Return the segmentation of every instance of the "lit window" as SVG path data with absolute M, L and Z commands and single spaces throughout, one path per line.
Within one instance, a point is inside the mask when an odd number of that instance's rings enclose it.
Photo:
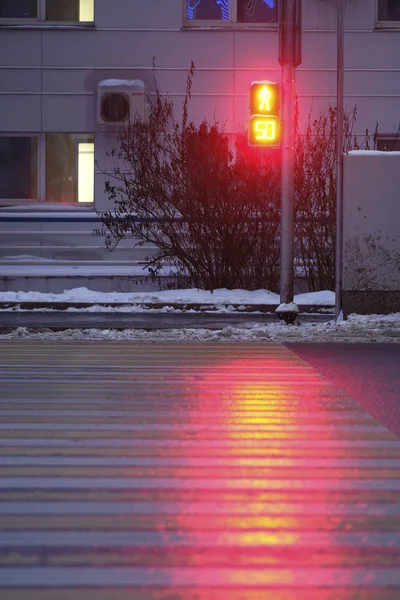
M 38 164 L 37 160 L 38 144 L 37 137 L 0 136 L 0 199 L 21 200 L 37 198 L 37 182 Z
M 187 23 L 206 22 L 212 21 L 225 23 L 255 23 L 264 24 L 277 23 L 278 19 L 278 15 L 277 0 L 185 0 L 185 17 Z
M 73 204 L 94 202 L 95 155 L 94 134 L 60 134 L 52 133 L 33 135 L 0 135 L 0 204 L 9 204 L 28 203 L 29 201 Z
M 94 15 L 94 0 L 46 0 L 46 20 L 51 21 L 73 22 L 84 21 L 93 21 Z
M 79 21 L 82 22 L 93 22 L 94 20 L 94 0 L 80 0 L 79 5 Z
M 78 142 L 78 202 L 93 202 L 94 198 L 94 168 L 95 164 L 94 157 L 94 142 Z
M 396 22 L 400 23 L 400 0 L 378 0 L 378 21 L 388 23 L 392 22 Z
M 0 0 L 0 19 L 36 19 L 40 21 L 65 22 L 69 22 L 73 23 L 80 22 L 94 22 L 94 0 Z
M 78 202 L 94 202 L 94 138 L 92 134 L 87 135 L 75 134 L 46 134 L 46 201 L 51 202 L 73 203 Z

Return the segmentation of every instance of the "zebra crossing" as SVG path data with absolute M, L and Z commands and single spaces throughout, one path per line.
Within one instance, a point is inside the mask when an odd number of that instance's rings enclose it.
M 306 600 L 356 599 L 397 600 L 400 596 L 400 440 L 283 344 L 198 343 L 138 344 L 120 341 L 96 342 L 7 341 L 0 341 L 0 600 L 155 600 L 212 600 L 226 596 L 234 600 Z

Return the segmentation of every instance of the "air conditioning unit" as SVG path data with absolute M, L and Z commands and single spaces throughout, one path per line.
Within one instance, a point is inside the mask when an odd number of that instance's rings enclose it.
M 97 88 L 97 118 L 98 124 L 102 126 L 105 131 L 113 131 L 123 126 L 138 119 L 144 121 L 146 104 L 145 97 L 145 87 L 143 81 L 135 80 L 107 79 L 98 83 Z

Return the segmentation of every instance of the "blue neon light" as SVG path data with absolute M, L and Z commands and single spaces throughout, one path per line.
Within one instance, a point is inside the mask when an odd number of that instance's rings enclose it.
M 187 0 L 186 16 L 188 20 L 195 20 L 196 9 L 200 4 L 202 0 Z M 229 12 L 229 8 L 230 0 L 215 0 L 216 4 L 220 7 L 222 14 L 222 20 L 229 20 L 230 17 Z M 276 7 L 276 0 L 263 0 L 268 7 L 272 9 Z M 253 0 L 250 0 L 252 5 Z
M 195 15 L 196 9 L 199 5 L 202 0 L 187 0 L 187 5 L 186 14 L 188 20 L 195 20 Z M 215 0 L 216 4 L 220 7 L 222 14 L 222 20 L 229 20 L 229 6 L 230 0 Z
M 197 0 L 194 5 L 191 5 L 190 0 L 187 0 L 187 19 L 192 20 L 194 19 L 195 15 L 195 10 L 199 4 L 200 4 L 201 0 Z
M 222 20 L 229 20 L 229 0 L 217 0 L 217 3 L 220 7 L 222 11 Z

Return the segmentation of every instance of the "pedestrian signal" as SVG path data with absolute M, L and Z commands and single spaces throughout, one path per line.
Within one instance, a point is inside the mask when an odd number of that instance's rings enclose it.
M 251 145 L 264 145 L 275 146 L 279 144 L 280 136 L 279 119 L 274 115 L 269 116 L 253 115 L 250 120 L 249 139 Z
M 275 147 L 280 145 L 280 89 L 278 84 L 266 81 L 253 82 L 250 89 L 250 110 L 249 145 Z

